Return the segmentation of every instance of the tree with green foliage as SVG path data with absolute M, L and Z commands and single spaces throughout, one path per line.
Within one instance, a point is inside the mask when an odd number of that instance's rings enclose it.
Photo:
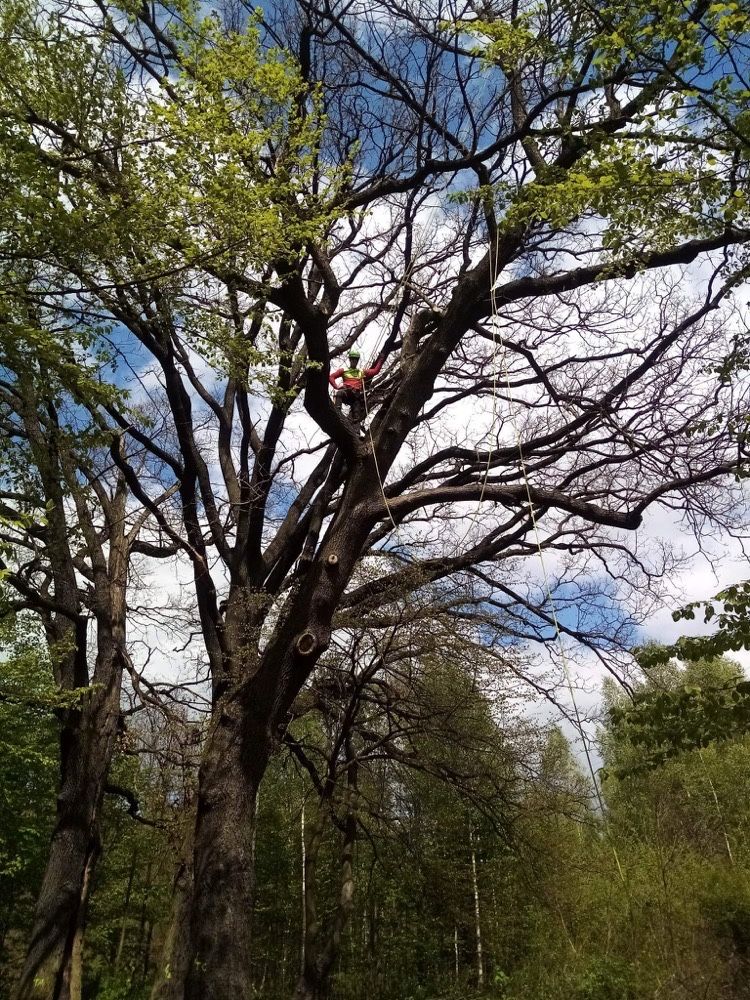
M 632 947 L 641 948 L 643 957 L 638 974 L 643 992 L 661 979 L 671 997 L 690 996 L 697 988 L 713 995 L 741 995 L 748 968 L 747 930 L 750 911 L 747 812 L 740 789 L 749 764 L 750 743 L 745 729 L 732 724 L 735 703 L 731 693 L 745 684 L 741 669 L 729 659 L 718 658 L 677 664 L 673 662 L 649 671 L 632 704 L 609 690 L 609 719 L 604 736 L 605 790 L 611 834 L 621 858 L 630 913 Z M 644 930 L 650 926 L 653 940 L 647 941 Z M 722 714 L 728 725 L 719 725 Z
M 132 666 L 127 646 L 127 599 L 131 558 L 149 545 L 145 530 L 151 511 L 135 510 L 123 475 L 112 470 L 111 449 L 124 451 L 128 445 L 102 433 L 101 410 L 121 402 L 123 393 L 100 378 L 107 357 L 91 353 L 98 335 L 90 320 L 66 324 L 62 330 L 51 330 L 42 315 L 20 307 L 21 296 L 10 291 L 5 298 L 0 348 L 0 423 L 4 435 L 0 453 L 0 565 L 9 613 L 33 611 L 45 637 L 48 682 L 55 695 L 48 705 L 59 721 L 59 778 L 56 819 L 38 901 L 20 996 L 81 996 L 81 971 L 76 957 L 83 931 L 88 890 L 100 849 L 99 816 L 108 773 L 122 729 L 121 696 L 123 677 Z
M 692 602 L 672 613 L 675 622 L 695 620 L 697 611 L 702 613 L 704 624 L 711 626 L 711 631 L 705 635 L 679 637 L 673 644 L 648 646 L 639 651 L 639 658 L 645 666 L 667 662 L 672 657 L 694 660 L 705 658 L 720 657 L 727 653 L 750 649 L 750 580 L 730 585 L 710 598 Z
M 303 894 L 305 912 L 302 969 L 295 995 L 300 1000 L 322 1000 L 329 995 L 332 974 L 341 953 L 343 935 L 355 910 L 355 892 L 360 883 L 354 856 L 362 837 L 375 837 L 398 813 L 396 790 L 413 784 L 415 774 L 424 775 L 458 805 L 463 802 L 462 829 L 468 832 L 476 890 L 476 863 L 472 829 L 478 817 L 509 824 L 522 779 L 516 760 L 521 753 L 517 732 L 502 731 L 492 717 L 492 710 L 480 679 L 492 662 L 466 628 L 458 633 L 454 622 L 435 615 L 428 632 L 420 618 L 415 628 L 406 611 L 397 627 L 372 636 L 355 632 L 340 637 L 321 662 L 311 693 L 316 714 L 304 716 L 286 732 L 285 741 L 315 790 L 305 807 Z M 320 909 L 321 856 L 332 835 L 336 843 L 330 864 L 337 899 L 324 916 Z M 477 918 L 475 925 L 481 966 L 481 932 Z
M 612 736 L 623 747 L 632 744 L 637 750 L 633 767 L 648 769 L 683 751 L 704 747 L 716 741 L 729 740 L 750 733 L 750 685 L 738 663 L 726 658 L 687 661 L 681 669 L 674 660 L 658 662 L 664 656 L 663 647 L 647 648 L 640 655 L 647 661 L 655 660 L 649 668 L 647 683 L 638 689 L 633 704 L 625 700 L 615 701 L 610 690 L 609 716 Z M 618 755 L 612 763 L 619 774 L 627 774 L 629 767 L 627 757 L 621 761 Z
M 58 695 L 52 683 L 45 644 L 27 616 L 21 615 L 0 620 L 0 822 L 0 993 L 7 995 L 20 970 L 25 940 L 31 928 L 36 891 L 44 869 L 51 831 L 58 768 L 57 735 L 52 712 Z

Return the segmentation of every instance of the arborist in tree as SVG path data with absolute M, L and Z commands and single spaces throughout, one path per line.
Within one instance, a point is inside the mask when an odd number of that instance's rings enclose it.
M 349 405 L 349 415 L 351 420 L 357 423 L 362 421 L 366 413 L 364 381 L 379 374 L 385 359 L 385 353 L 381 352 L 372 367 L 365 369 L 358 368 L 360 353 L 356 348 L 351 348 L 348 356 L 349 368 L 341 368 L 331 373 L 329 379 L 331 386 L 336 390 L 334 399 L 336 408 L 340 410 L 344 404 Z M 343 384 L 337 385 L 339 378 Z

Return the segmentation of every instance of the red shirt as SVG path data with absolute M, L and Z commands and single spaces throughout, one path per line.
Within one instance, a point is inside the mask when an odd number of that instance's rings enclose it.
M 343 382 L 343 387 L 350 388 L 358 391 L 362 391 L 364 379 L 372 378 L 379 373 L 383 364 L 383 358 L 378 359 L 373 367 L 367 369 L 345 368 L 342 367 L 329 375 L 329 382 L 333 388 L 338 389 L 337 381 L 340 377 Z

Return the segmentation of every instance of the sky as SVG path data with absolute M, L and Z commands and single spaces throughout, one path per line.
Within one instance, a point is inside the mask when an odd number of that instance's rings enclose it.
M 707 630 L 700 620 L 674 623 L 671 612 L 688 602 L 709 598 L 725 585 L 748 576 L 747 565 L 740 542 L 728 536 L 708 538 L 701 553 L 686 527 L 666 510 L 651 511 L 636 534 L 639 545 L 644 548 L 664 542 L 695 555 L 671 577 L 663 604 L 644 623 L 635 640 L 669 642 L 683 634 L 700 634 Z M 193 680 L 201 657 L 200 642 L 193 642 L 185 650 L 185 628 L 156 628 L 152 622 L 142 622 L 130 630 L 141 651 L 141 661 L 147 645 L 152 651 L 148 667 L 148 677 L 169 682 Z M 162 605 L 189 604 L 191 597 L 191 570 L 184 561 L 168 560 L 149 565 L 145 581 Z M 600 691 L 604 673 L 601 663 L 571 647 L 566 640 L 571 678 L 578 693 L 577 700 L 583 715 L 595 714 L 600 701 Z M 157 380 L 152 360 L 132 349 L 132 339 L 117 333 L 127 364 L 122 367 L 117 377 L 131 389 L 134 402 L 147 397 Z M 451 419 L 459 426 L 471 426 L 478 440 L 505 416 L 493 410 L 485 403 L 485 412 L 478 411 L 475 399 L 456 407 Z M 296 428 L 294 438 L 315 441 L 320 434 L 299 407 L 289 423 Z M 425 208 L 421 223 L 422 231 L 416 240 L 440 239 L 439 219 L 435 207 Z M 679 274 L 694 293 L 702 288 L 710 267 L 704 261 Z M 382 332 L 375 326 L 365 332 L 358 344 L 366 362 L 375 350 Z M 386 209 L 376 209 L 366 224 L 377 233 L 387 220 L 383 214 Z M 195 358 L 206 384 L 211 386 L 216 377 L 211 367 Z M 541 585 L 543 578 L 542 567 L 528 560 L 528 576 Z M 534 704 L 530 709 L 544 718 L 553 718 L 555 710 L 546 705 Z M 300 460 L 300 473 L 317 462 L 317 455 Z M 560 610 L 559 619 L 564 626 L 572 616 L 575 609 Z M 743 652 L 737 655 L 743 666 L 750 669 L 750 655 Z M 555 564 L 548 556 L 547 572 L 554 576 Z M 540 661 L 544 670 L 547 652 L 539 648 Z M 636 278 L 633 284 L 635 292 L 639 281 L 645 283 L 647 279 Z M 215 461 L 212 467 L 218 482 L 220 477 Z M 566 726 L 567 735 L 575 738 L 575 732 Z M 466 517 L 467 532 L 473 517 Z M 496 356 L 495 361 L 499 371 L 501 359 Z
M 707 539 L 701 551 L 697 551 L 695 540 L 674 515 L 664 509 L 649 512 L 637 535 L 640 546 L 666 542 L 683 550 L 690 558 L 669 580 L 668 592 L 663 603 L 644 624 L 636 641 L 669 642 L 684 634 L 704 634 L 708 630 L 699 617 L 691 622 L 673 622 L 672 612 L 690 601 L 708 599 L 724 586 L 747 576 L 747 563 L 740 541 L 725 535 Z M 147 672 L 149 679 L 169 682 L 194 680 L 201 657 L 200 641 L 195 641 L 185 650 L 185 626 L 158 628 L 148 621 L 130 630 L 137 644 L 144 643 L 153 649 Z M 579 649 L 573 649 L 570 640 L 565 640 L 566 659 L 578 709 L 583 717 L 595 716 L 600 707 L 600 691 L 605 672 L 600 662 Z M 191 569 L 185 562 L 172 559 L 159 563 L 150 563 L 144 583 L 157 595 L 159 604 L 191 604 Z M 583 767 L 587 766 L 580 735 L 574 726 L 562 719 L 555 707 L 538 702 L 529 702 L 528 711 L 532 717 L 559 723 L 570 740 Z M 592 748 L 592 758 L 596 768 L 601 764 L 596 747 L 596 722 L 586 722 L 585 731 Z M 550 667 L 547 650 L 531 646 L 530 651 L 538 656 L 542 672 Z M 529 574 L 542 582 L 542 568 L 529 559 Z M 303 414 L 297 418 L 299 432 L 313 432 Z M 745 669 L 750 669 L 750 654 L 741 651 L 736 657 Z M 559 699 L 574 716 L 569 693 L 563 689 Z M 140 373 L 140 383 L 146 388 L 153 376 L 145 367 Z M 557 652 L 555 669 L 560 670 L 560 656 Z M 566 613 L 560 612 L 560 620 L 565 625 Z

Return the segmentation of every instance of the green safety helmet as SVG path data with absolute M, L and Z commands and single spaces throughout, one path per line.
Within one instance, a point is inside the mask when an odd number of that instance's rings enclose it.
M 360 359 L 360 352 L 356 347 L 352 347 L 347 354 L 350 359 Z

